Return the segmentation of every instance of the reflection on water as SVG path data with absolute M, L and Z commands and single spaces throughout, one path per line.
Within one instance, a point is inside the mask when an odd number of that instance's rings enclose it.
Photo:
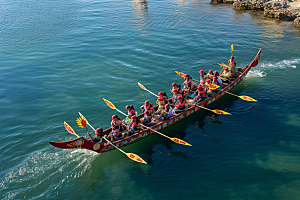
M 149 23 L 148 8 L 148 4 L 146 0 L 135 0 L 131 1 L 135 17 L 135 24 L 137 25 L 137 29 L 142 33 L 142 37 L 143 36 L 147 35 L 145 33 L 147 29 L 148 29 L 150 25 Z

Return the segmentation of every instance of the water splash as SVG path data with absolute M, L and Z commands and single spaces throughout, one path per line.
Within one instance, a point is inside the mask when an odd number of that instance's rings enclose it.
M 262 63 L 261 67 L 266 68 L 282 68 L 280 69 L 285 68 L 294 68 L 298 67 L 295 65 L 300 64 L 300 59 L 298 58 L 291 60 L 283 60 L 279 62 L 275 63 Z
M 247 77 L 262 77 L 266 76 L 266 73 L 264 71 L 258 70 L 253 70 L 249 71 L 249 73 L 247 75 Z
M 31 157 L 24 163 L 17 167 L 13 169 L 5 175 L 5 178 L 0 182 L 1 192 L 4 195 L 0 198 L 6 199 L 18 198 L 31 198 L 40 195 L 46 195 L 43 193 L 36 194 L 37 190 L 42 189 L 38 191 L 52 191 L 56 188 L 61 186 L 64 182 L 68 182 L 73 179 L 82 176 L 82 174 L 90 168 L 93 161 L 99 154 L 94 152 L 82 149 L 77 149 L 70 152 L 69 150 L 65 151 L 61 151 L 53 153 L 48 151 L 44 152 L 39 152 Z M 31 193 L 35 196 L 33 196 L 25 196 Z M 52 180 L 51 184 L 49 184 L 49 180 Z

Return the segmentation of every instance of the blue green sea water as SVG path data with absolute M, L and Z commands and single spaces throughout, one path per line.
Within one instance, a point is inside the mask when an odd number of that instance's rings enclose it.
M 0 3 L 0 125 L 1 129 L 0 199 L 175 199 L 300 199 L 300 91 L 299 87 L 300 65 L 300 31 L 289 22 L 263 18 L 261 12 L 235 12 L 230 5 L 210 5 L 208 0 L 181 0 L 115 1 L 83 0 L 67 1 L 7 0 Z M 238 67 L 243 67 L 251 62 L 261 47 L 261 61 L 232 92 L 236 94 L 251 96 L 259 102 L 247 102 L 232 96 L 228 96 L 210 106 L 214 109 L 222 109 L 233 115 L 213 117 L 210 111 L 202 111 L 163 131 L 167 135 L 180 138 L 192 144 L 192 147 L 179 145 L 159 135 L 154 135 L 122 149 L 127 152 L 136 153 L 146 161 L 148 165 L 133 162 L 117 150 L 102 154 L 98 154 L 83 149 L 69 150 L 55 148 L 46 141 L 64 141 L 76 138 L 64 129 L 63 122 L 69 123 L 78 135 L 87 137 L 85 130 L 76 126 L 77 111 L 83 113 L 94 127 L 108 128 L 113 114 L 119 114 L 106 106 L 102 98 L 110 99 L 122 112 L 127 104 L 133 104 L 137 109 L 146 99 L 155 104 L 156 97 L 139 88 L 138 81 L 154 93 L 165 90 L 170 96 L 171 83 L 183 81 L 174 71 L 185 72 L 198 79 L 200 70 L 220 70 L 218 63 L 226 63 L 231 55 L 230 46 L 234 44 L 234 54 Z

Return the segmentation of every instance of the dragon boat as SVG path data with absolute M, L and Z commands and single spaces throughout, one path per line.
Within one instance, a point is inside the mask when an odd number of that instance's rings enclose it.
M 103 153 L 117 149 L 113 146 L 120 148 L 132 144 L 149 136 L 153 134 L 156 134 L 155 131 L 159 131 L 164 129 L 195 113 L 221 98 L 223 96 L 239 84 L 246 76 L 252 67 L 254 67 L 259 63 L 260 57 L 261 49 L 260 49 L 253 61 L 248 65 L 246 65 L 241 71 L 243 72 L 239 76 L 233 79 L 231 83 L 215 94 L 215 96 L 204 100 L 199 103 L 188 108 L 184 111 L 178 114 L 174 114 L 170 119 L 163 121 L 157 123 L 150 127 L 152 130 L 148 129 L 144 129 L 139 132 L 132 135 L 123 139 L 115 141 L 111 143 L 102 144 L 96 143 L 86 139 L 83 137 L 79 137 L 73 140 L 61 142 L 48 141 L 50 144 L 58 148 L 67 149 L 82 148 L 90 150 L 99 153 Z M 109 134 L 112 130 L 109 128 L 103 131 L 105 134 Z M 142 114 L 138 115 L 138 118 L 140 118 L 144 115 Z M 157 105 L 154 109 L 158 109 Z M 247 98 L 246 96 L 243 97 Z

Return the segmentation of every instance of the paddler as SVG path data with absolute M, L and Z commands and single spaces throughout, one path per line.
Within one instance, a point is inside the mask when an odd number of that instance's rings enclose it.
M 197 89 L 195 85 L 192 81 L 192 77 L 191 77 L 187 74 L 184 75 L 185 79 L 185 80 L 183 84 L 185 87 L 185 89 L 183 89 L 186 93 L 188 96 L 192 95 L 193 92 L 197 90 L 195 89 Z
M 183 112 L 186 108 L 186 100 L 180 96 L 179 95 L 177 99 L 178 101 L 177 103 L 176 101 L 174 112 L 176 114 Z
M 115 141 L 120 140 L 124 138 L 121 131 L 118 129 L 114 127 L 113 126 L 111 134 L 107 137 L 110 137 L 111 139 L 111 141 Z
M 207 74 L 202 70 L 199 71 L 200 75 L 200 81 L 205 81 L 206 77 L 207 79 Z
M 113 115 L 112 118 L 111 127 L 117 129 L 118 129 L 122 132 L 124 129 L 122 123 L 122 122 L 118 116 L 117 115 Z
M 158 105 L 159 106 L 156 112 L 156 114 L 159 114 L 163 111 L 164 107 L 165 103 L 166 105 L 165 101 L 166 99 L 162 97 L 158 97 L 157 101 L 156 102 Z
M 148 100 L 146 101 L 145 101 L 144 105 L 143 105 L 140 107 L 142 111 L 143 112 L 147 110 L 151 112 L 152 112 L 153 108 L 154 110 L 153 104 L 150 104 Z
M 213 76 L 213 71 L 211 70 L 210 69 L 207 75 L 207 78 L 211 79 L 212 81 L 212 79 L 214 75 Z
M 144 112 L 144 116 L 145 117 L 141 118 L 141 122 L 144 126 L 145 125 L 149 127 L 152 126 L 152 117 L 151 113 L 147 110 L 145 111 Z
M 220 90 L 222 89 L 222 80 L 216 76 L 213 77 L 213 82 L 212 83 L 216 85 L 221 86 L 217 89 Z
M 89 132 L 88 134 L 89 136 L 91 141 L 98 143 L 102 143 L 103 142 L 102 139 L 103 135 L 104 137 L 103 133 L 103 129 L 101 128 L 97 128 L 96 130 L 96 134 L 93 138 Z
M 173 110 L 171 106 L 168 104 L 166 104 L 165 107 L 164 111 L 160 114 L 160 116 L 155 119 L 157 119 L 168 120 L 173 114 L 172 110 Z
M 137 119 L 136 115 L 134 115 L 131 117 L 131 121 L 129 125 L 129 131 L 127 132 L 127 136 L 133 135 L 135 133 L 139 132 L 140 121 Z
M 231 72 L 227 69 L 229 68 L 225 67 L 224 68 L 222 71 L 220 76 L 229 79 L 226 81 L 222 81 L 225 82 L 230 82 L 229 78 L 231 77 Z
M 212 97 L 214 97 L 215 93 L 216 94 L 212 88 L 211 90 L 208 86 L 210 83 L 210 79 L 206 79 L 206 82 L 205 80 L 207 89 L 207 94 Z
M 216 77 L 218 82 L 220 86 L 220 90 L 223 85 L 223 82 L 222 81 L 219 77 L 219 73 L 216 71 L 213 72 L 214 76 L 215 77 Z
M 127 110 L 128 110 L 128 116 L 131 117 L 136 114 L 135 109 L 134 111 L 134 106 L 132 105 L 128 105 L 124 108 Z
M 205 96 L 206 92 L 202 85 L 198 85 L 197 90 L 195 93 L 196 95 L 194 98 L 194 102 L 195 100 L 194 104 L 196 104 L 204 100 L 205 100 Z
M 176 89 L 179 95 L 180 95 L 185 98 L 185 91 L 181 89 L 181 85 L 176 85 L 178 84 L 174 83 L 172 84 L 173 88 L 172 90 Z
M 177 98 L 179 96 L 181 96 L 177 93 L 179 92 L 175 89 L 173 89 L 172 93 L 173 91 L 173 96 L 170 100 L 170 104 L 169 105 L 173 107 L 174 107 L 176 102 L 178 101 Z

